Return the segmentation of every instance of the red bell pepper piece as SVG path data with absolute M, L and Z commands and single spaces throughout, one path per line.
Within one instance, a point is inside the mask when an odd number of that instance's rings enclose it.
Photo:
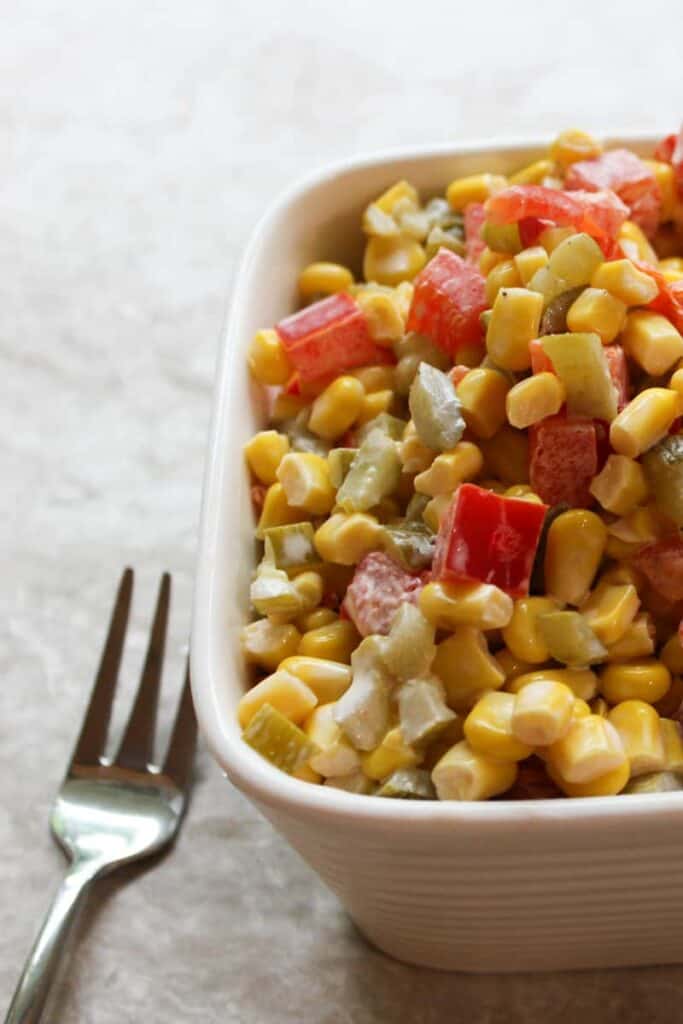
M 535 217 L 527 217 L 521 219 L 518 224 L 520 239 L 523 248 L 527 248 L 536 244 L 540 236 L 545 229 L 552 226 L 552 221 Z
M 657 160 L 671 164 L 674 170 L 678 193 L 683 197 L 683 125 L 678 134 L 672 134 L 667 136 L 659 143 L 654 152 L 654 156 Z
M 662 273 L 655 267 L 641 260 L 632 260 L 639 270 L 647 274 L 656 282 L 659 288 L 659 294 L 648 304 L 649 308 L 666 316 L 677 329 L 683 333 L 683 281 L 668 282 Z
M 533 489 L 546 504 L 555 505 L 564 502 L 577 507 L 589 507 L 594 502 L 589 490 L 590 483 L 598 468 L 597 436 L 595 424 L 592 420 L 580 417 L 568 418 L 560 414 L 546 418 L 529 429 L 530 451 L 530 482 Z
M 275 326 L 287 355 L 303 381 L 309 381 L 329 375 L 336 375 L 348 369 L 372 363 L 376 353 L 377 347 L 369 334 L 365 315 L 352 297 L 346 293 L 342 292 L 319 301 L 284 319 Z
M 656 146 L 653 155 L 655 159 L 661 162 L 670 163 L 676 143 L 677 137 L 675 132 L 664 137 Z
M 683 600 L 683 542 L 677 535 L 642 548 L 633 558 L 633 564 L 643 573 L 654 590 L 668 602 L 677 602 Z
M 464 210 L 464 224 L 466 251 L 466 261 L 478 267 L 480 255 L 486 247 L 485 243 L 481 235 L 481 230 L 486 217 L 485 209 L 483 203 L 469 203 Z
M 661 190 L 653 171 L 634 153 L 626 149 L 614 149 L 594 159 L 576 162 L 568 168 L 564 186 L 569 190 L 583 189 L 589 192 L 610 189 L 629 207 L 631 219 L 639 225 L 650 238 L 658 227 L 661 204 Z
M 617 392 L 617 399 L 618 411 L 620 411 L 627 405 L 630 398 L 630 384 L 628 366 L 623 348 L 620 344 L 614 343 L 604 347 L 604 353 L 611 378 Z
M 549 372 L 554 373 L 554 367 L 549 357 L 545 352 L 543 346 L 543 338 L 535 338 L 529 344 L 529 348 L 531 359 L 531 369 L 533 374 L 544 372 Z
M 500 495 L 472 484 L 463 484 L 458 489 L 439 530 L 433 566 L 433 577 L 437 579 L 465 581 L 477 581 L 494 584 L 514 597 L 525 596 L 528 592 L 533 565 L 547 506 Z
M 342 608 L 343 613 L 351 619 L 362 636 L 373 634 L 388 634 L 393 616 L 403 603 L 416 603 L 424 584 L 423 577 L 405 572 L 392 558 L 382 552 L 371 552 L 358 564 L 352 580 L 347 589 Z
M 427 337 L 437 346 L 454 357 L 462 347 L 483 344 L 483 329 L 479 317 L 487 307 L 484 278 L 477 269 L 449 250 L 441 248 L 436 255 L 417 276 L 414 281 L 414 292 L 407 322 L 407 330 L 417 332 Z
M 517 222 L 530 217 L 548 220 L 559 226 L 570 225 L 589 234 L 602 244 L 611 243 L 615 238 L 621 225 L 628 215 L 628 207 L 610 190 L 592 192 L 559 190 L 538 185 L 519 185 L 507 187 L 487 200 L 487 218 L 494 223 L 503 224 Z

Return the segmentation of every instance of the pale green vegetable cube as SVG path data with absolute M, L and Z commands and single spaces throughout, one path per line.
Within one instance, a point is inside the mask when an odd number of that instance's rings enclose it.
M 578 611 L 558 611 L 544 614 L 538 617 L 538 625 L 551 657 L 569 666 L 586 666 L 604 659 L 609 653 L 591 629 L 586 620 Z
M 255 750 L 271 763 L 285 772 L 292 774 L 316 753 L 317 749 L 302 730 L 288 719 L 270 704 L 264 704 L 253 717 L 244 731 L 242 738 Z
M 363 442 L 336 496 L 337 504 L 342 511 L 349 512 L 363 512 L 377 505 L 386 496 L 391 494 L 398 486 L 402 470 L 402 466 L 396 444 L 388 435 L 379 430 L 373 430 Z
M 438 451 L 450 451 L 461 438 L 465 428 L 465 422 L 461 410 L 461 405 L 452 382 L 447 374 L 426 363 L 421 363 L 410 390 L 409 401 L 410 411 L 419 438 L 426 446 Z
M 576 333 L 548 335 L 543 338 L 543 349 L 552 362 L 555 372 L 565 386 L 567 410 L 570 415 L 581 415 L 610 422 L 617 416 L 617 395 L 609 370 L 601 340 L 597 333 Z
M 387 778 L 377 792 L 377 796 L 403 799 L 422 799 L 431 800 L 436 799 L 436 792 L 428 771 L 421 769 L 399 769 Z

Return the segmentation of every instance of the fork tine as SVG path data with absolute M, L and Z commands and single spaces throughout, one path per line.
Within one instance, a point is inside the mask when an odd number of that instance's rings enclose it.
M 197 734 L 197 724 L 191 692 L 190 673 L 190 663 L 188 657 L 183 688 L 163 769 L 164 773 L 172 779 L 180 789 L 184 789 L 189 785 L 196 746 Z
M 153 623 L 144 664 L 135 700 L 115 761 L 118 765 L 131 769 L 145 771 L 153 758 L 155 726 L 169 610 L 171 585 L 171 576 L 165 572 L 161 579 Z
M 119 667 L 126 633 L 134 578 L 133 569 L 126 568 L 121 577 L 106 640 L 92 692 L 72 758 L 72 764 L 96 764 L 104 752 L 112 706 L 117 683 Z

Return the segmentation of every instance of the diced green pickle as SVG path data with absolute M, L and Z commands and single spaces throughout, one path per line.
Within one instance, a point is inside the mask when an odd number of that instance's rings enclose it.
M 358 451 L 358 448 L 334 448 L 329 453 L 327 457 L 331 484 L 337 490 L 342 484 Z
M 673 772 L 662 771 L 664 772 L 656 772 L 641 776 L 631 779 L 622 792 L 628 794 L 665 792 L 669 792 L 683 789 L 683 780 Z
M 406 522 L 417 522 L 424 525 L 422 517 L 425 509 L 430 500 L 430 496 L 415 492 L 412 496 L 406 508 L 405 517 Z
M 656 504 L 659 510 L 672 519 L 679 527 L 683 527 L 683 435 L 678 434 L 667 437 L 642 456 L 642 464 Z
M 454 252 L 459 255 L 464 256 L 466 251 L 466 247 L 464 242 L 461 229 L 458 225 L 448 228 L 444 228 L 438 225 L 430 230 L 426 243 L 426 247 L 427 259 L 431 259 L 437 253 L 440 248 L 446 248 Z
M 541 336 L 556 334 L 561 334 L 567 332 L 567 313 L 574 302 L 583 291 L 583 285 L 563 292 L 552 300 L 547 307 L 543 315 L 539 332 Z
M 586 666 L 603 659 L 607 655 L 607 651 L 591 629 L 585 619 L 578 611 L 556 611 L 539 616 L 538 622 L 541 633 L 552 658 L 570 666 Z
M 308 452 L 326 457 L 330 448 L 329 444 L 308 430 L 309 409 L 304 409 L 293 419 L 285 421 L 282 428 L 288 437 L 293 451 Z
M 375 791 L 376 784 L 365 775 L 361 769 L 347 775 L 327 778 L 324 782 L 324 786 L 330 787 L 357 794 L 369 795 Z
M 406 744 L 419 746 L 432 742 L 456 717 L 455 713 L 446 705 L 443 687 L 439 679 L 414 679 L 403 684 L 398 693 L 398 698 L 401 732 Z
M 515 254 L 520 252 L 523 247 L 521 242 L 519 228 L 517 222 L 505 225 L 500 225 L 485 221 L 482 227 L 481 236 L 486 245 L 495 252 Z
M 378 504 L 384 497 L 394 492 L 400 480 L 402 466 L 395 442 L 380 430 L 373 430 L 363 442 L 337 494 L 337 504 L 344 512 L 364 512 Z
M 434 535 L 423 522 L 411 521 L 405 521 L 401 523 L 386 525 L 383 531 L 383 549 L 409 571 L 420 571 L 431 564 L 434 552 Z
M 255 609 L 262 615 L 277 615 L 290 616 L 296 614 L 300 610 L 301 599 L 285 571 L 278 569 L 267 556 L 258 566 L 255 578 L 251 585 L 250 592 L 251 601 Z
M 386 779 L 377 793 L 378 796 L 402 799 L 420 799 L 431 800 L 436 799 L 436 793 L 428 771 L 421 769 L 399 769 Z
M 290 774 L 294 772 L 316 753 L 317 747 L 309 739 L 304 732 L 270 704 L 264 704 L 252 718 L 243 734 L 243 739 L 255 750 L 275 766 Z
M 351 685 L 337 701 L 333 717 L 356 749 L 367 751 L 372 750 L 379 744 L 389 728 L 389 694 L 392 683 L 382 656 L 385 638 L 373 635 L 365 638 L 352 654 L 351 661 L 353 676 Z
M 375 429 L 379 430 L 395 441 L 401 440 L 406 426 L 406 421 L 387 413 L 381 413 L 358 430 L 356 434 L 357 438 L 361 443 Z
M 267 559 L 273 562 L 276 568 L 284 571 L 307 568 L 320 564 L 320 558 L 313 543 L 314 531 L 309 521 L 273 527 L 267 529 L 264 536 Z
M 543 349 L 552 362 L 555 372 L 565 386 L 567 410 L 570 415 L 582 415 L 611 422 L 617 415 L 617 396 L 611 377 L 600 338 L 596 333 L 577 333 L 546 335 L 543 340 Z
M 409 680 L 426 674 L 430 669 L 436 650 L 434 639 L 435 630 L 416 606 L 407 602 L 399 608 L 393 618 L 389 634 L 382 647 L 382 657 L 389 671 L 398 679 Z
M 410 391 L 409 401 L 410 411 L 420 440 L 428 447 L 436 450 L 445 451 L 452 449 L 461 438 L 465 428 L 465 422 L 461 410 L 461 405 L 452 382 L 446 374 L 429 364 L 421 363 Z

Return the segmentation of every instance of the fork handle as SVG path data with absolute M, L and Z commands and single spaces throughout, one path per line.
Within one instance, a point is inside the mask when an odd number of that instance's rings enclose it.
M 70 867 L 53 900 L 28 957 L 5 1020 L 5 1024 L 36 1024 L 40 1021 L 50 989 L 56 975 L 69 933 L 85 900 L 91 884 L 99 873 L 99 865 L 93 861 L 77 861 Z

